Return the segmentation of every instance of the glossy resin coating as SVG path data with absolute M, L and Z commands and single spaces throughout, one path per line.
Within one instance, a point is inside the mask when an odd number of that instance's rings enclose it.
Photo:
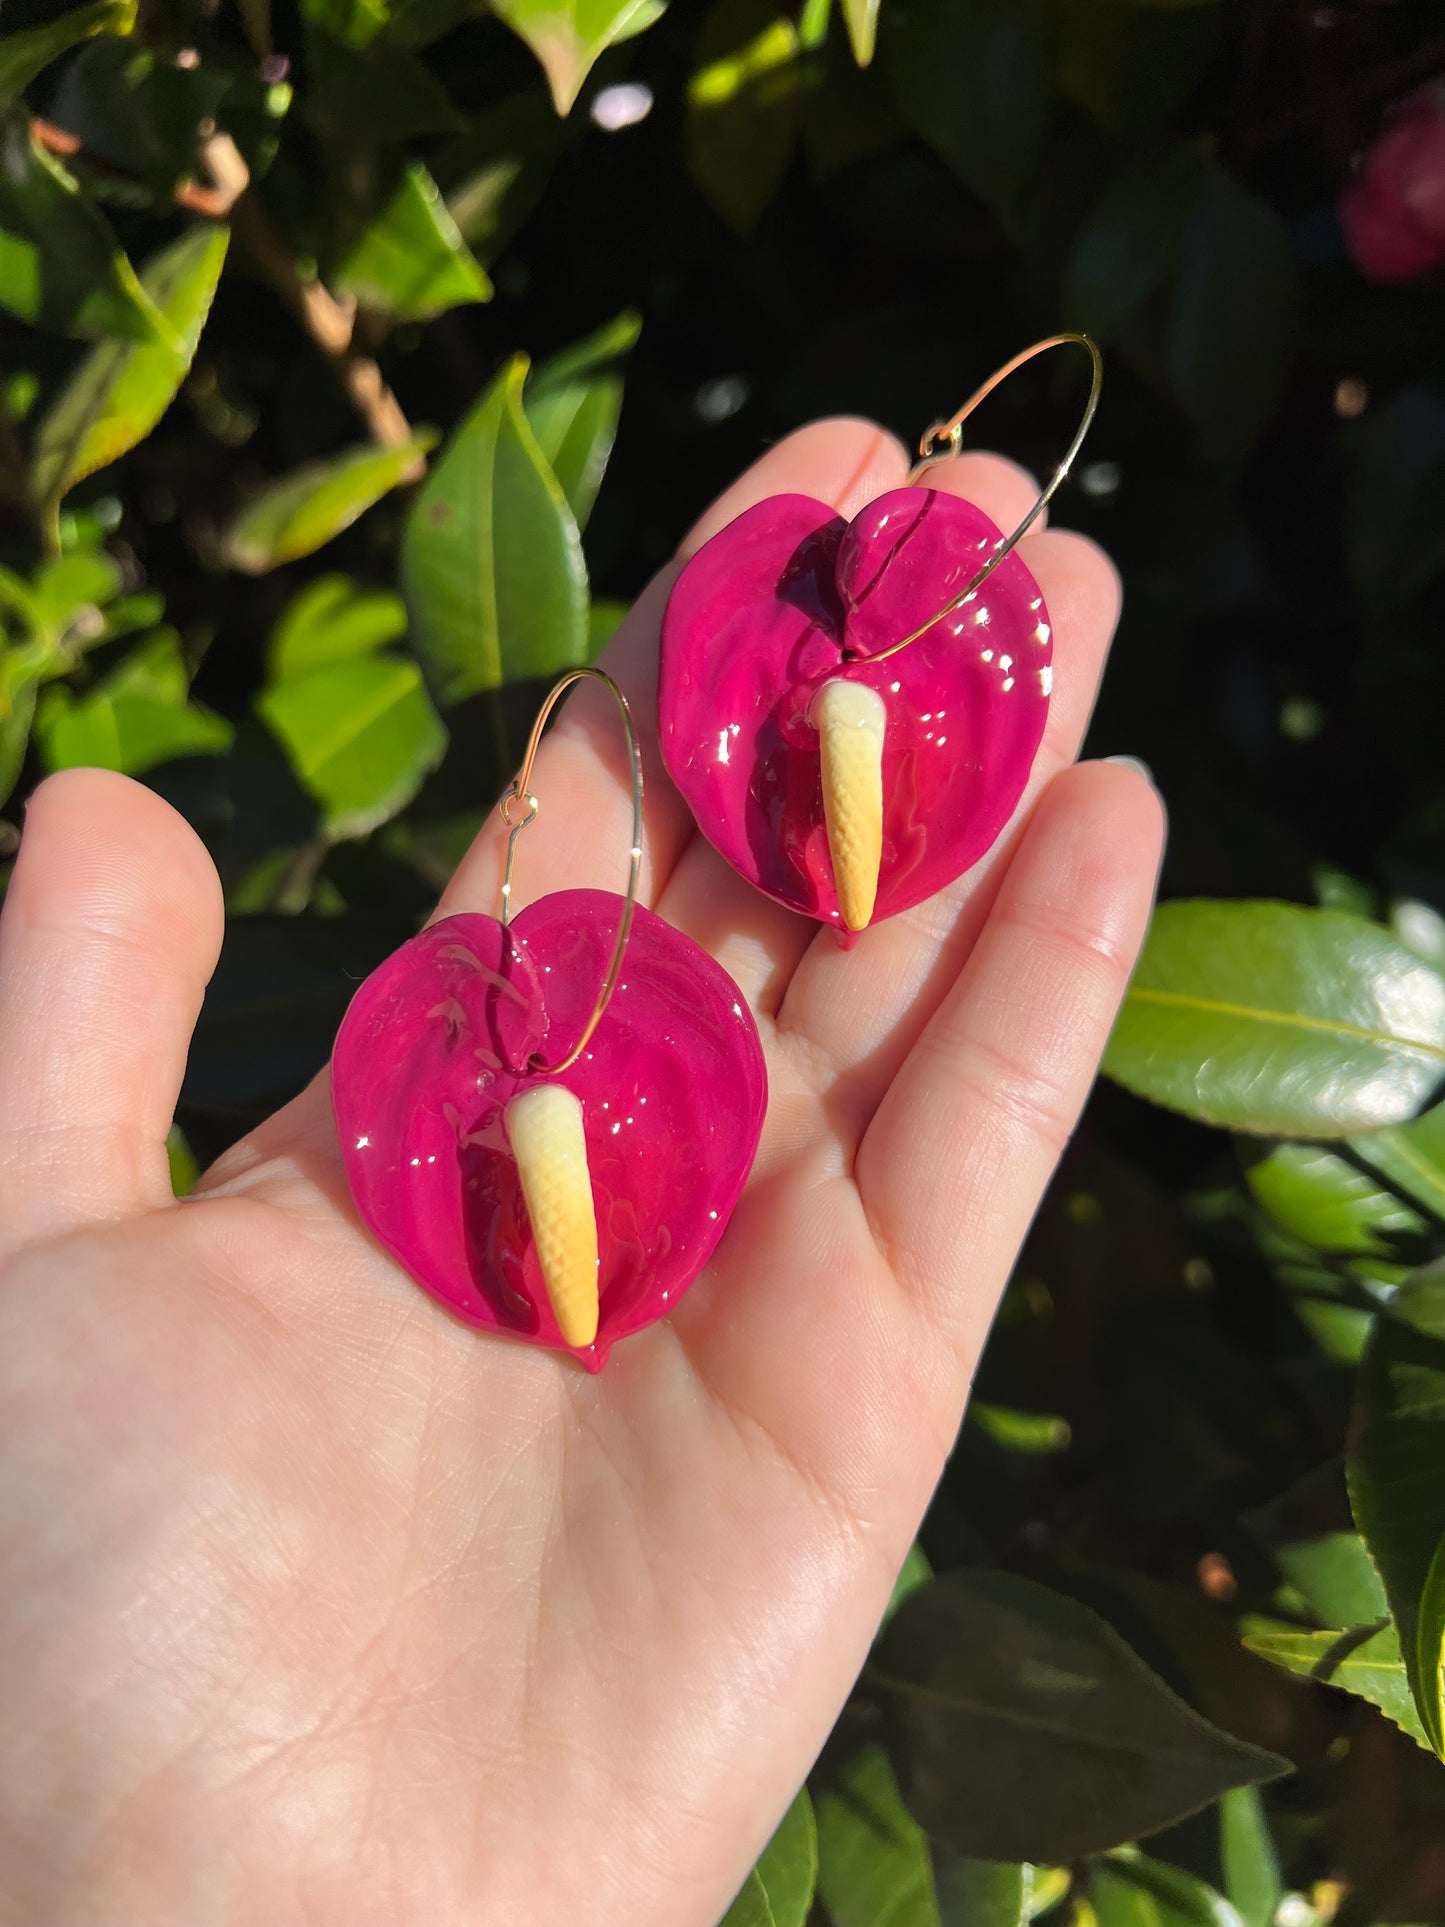
M 425 1288 L 469 1323 L 566 1350 L 546 1295 L 516 1166 L 501 1124 L 507 1100 L 540 1082 L 557 1081 L 581 1100 L 600 1252 L 600 1319 L 595 1343 L 575 1353 L 590 1370 L 599 1371 L 613 1342 L 667 1314 L 692 1282 L 717 1243 L 753 1163 L 766 1104 L 766 1073 L 754 1020 L 729 976 L 695 944 L 639 905 L 615 993 L 582 1058 L 552 1080 L 527 1068 L 534 1053 L 558 1062 L 581 1033 L 610 959 L 623 899 L 608 892 L 582 891 L 550 895 L 516 915 L 508 932 L 488 915 L 460 914 L 430 926 L 383 963 L 358 990 L 339 1031 L 332 1067 L 333 1101 L 349 1185 L 369 1229 Z
M 825 504 L 798 494 L 771 498 L 745 512 L 704 546 L 684 569 L 672 591 L 663 626 L 659 716 L 663 760 L 705 835 L 738 872 L 778 901 L 836 926 L 841 921 L 825 829 L 818 735 L 808 710 L 821 683 L 839 675 L 863 681 L 880 695 L 888 712 L 883 762 L 884 822 L 875 922 L 929 897 L 973 865 L 994 843 L 1022 795 L 1044 729 L 1052 680 L 1051 626 L 1040 591 L 1016 551 L 1005 559 L 971 600 L 886 661 L 866 661 L 926 623 L 976 572 L 1002 534 L 982 511 L 957 497 L 924 488 L 904 488 L 875 499 L 849 524 Z

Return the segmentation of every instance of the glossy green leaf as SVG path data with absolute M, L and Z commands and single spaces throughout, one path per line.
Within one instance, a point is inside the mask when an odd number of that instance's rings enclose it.
M 1165 278 L 1177 257 L 1180 234 L 1208 176 L 1205 160 L 1196 145 L 1181 141 L 1162 153 L 1150 153 L 1109 182 L 1078 234 L 1068 263 L 1063 304 L 1071 325 L 1108 340 Z
M 1226 169 L 1213 168 L 1184 230 L 1166 351 L 1171 387 L 1194 425 L 1201 447 L 1209 457 L 1230 465 L 1247 456 L 1275 411 L 1294 349 L 1298 316 L 1297 276 L 1286 230 L 1274 210 L 1247 191 Z
M 390 655 L 337 661 L 267 688 L 258 699 L 258 711 L 286 752 L 298 780 L 321 808 L 323 832 L 333 839 L 362 835 L 391 818 L 410 801 L 444 754 L 448 735 L 426 692 L 416 663 Z
M 791 164 L 800 132 L 803 101 L 799 32 L 792 18 L 768 0 L 714 0 L 702 23 L 695 49 L 695 69 L 688 85 L 684 150 L 691 175 L 712 207 L 740 234 L 750 233 L 775 197 Z
M 1009 1573 L 971 1570 L 946 1574 L 905 1601 L 879 1642 L 865 1676 L 884 1712 L 889 1749 L 908 1808 L 934 1840 L 973 1858 L 1062 1862 L 1130 1839 L 1208 1804 L 1229 1786 L 1256 1783 L 1288 1770 L 1286 1763 L 1214 1728 L 1174 1695 L 1101 1618 L 1073 1600 Z
M 1322 1628 L 1370 1624 L 1387 1616 L 1389 1609 L 1383 1583 L 1361 1536 L 1353 1529 L 1343 1461 L 1336 1458 L 1299 1480 L 1268 1505 L 1245 1515 L 1243 1522 L 1270 1553 L 1284 1579 Z
M 489 301 L 493 291 L 490 279 L 470 251 L 428 170 L 418 161 L 409 163 L 389 203 L 367 227 L 327 279 L 337 294 L 350 296 L 363 308 L 393 320 L 428 320 L 456 306 Z
M 1090 1868 L 1087 1893 L 1100 1927 L 1245 1927 L 1240 1915 L 1225 1897 L 1194 1876 L 1167 1864 L 1136 1853 L 1110 1855 Z
M 818 1802 L 819 1887 L 835 1927 L 1018 1927 L 1032 1916 L 1032 1870 L 1020 1864 L 969 1859 L 934 1848 L 902 1802 L 886 1753 L 871 1745 L 857 1754 Z
M 1345 523 L 1346 557 L 1355 586 L 1370 607 L 1390 611 L 1419 593 L 1445 569 L 1445 393 L 1434 387 L 1413 383 L 1370 409 L 1353 429 L 1354 459 Z
M 146 266 L 140 283 L 174 338 L 145 344 L 106 342 L 92 349 L 48 411 L 38 430 L 33 459 L 32 488 L 37 502 L 52 507 L 78 482 L 121 456 L 150 433 L 167 409 L 191 366 L 226 256 L 229 232 L 223 225 L 197 223 Z
M 412 619 L 414 646 L 441 701 L 446 705 L 517 678 L 549 676 L 588 659 L 587 574 L 576 520 L 526 418 L 522 398 L 528 363 L 519 355 L 507 365 L 455 433 L 437 461 L 411 512 L 403 542 L 402 585 Z
M 0 108 L 12 102 L 40 72 L 63 53 L 87 39 L 100 34 L 129 35 L 136 18 L 136 0 L 93 0 L 93 4 L 77 8 L 43 25 L 27 30 L 0 35 Z
M 383 448 L 367 444 L 301 468 L 263 491 L 228 525 L 221 548 L 229 566 L 257 575 L 314 552 L 347 528 L 391 490 L 414 477 L 438 437 L 426 430 L 399 447 Z
M 1211 1123 L 1259 1133 L 1333 1138 L 1396 1123 L 1419 1109 L 1445 1078 L 1445 981 L 1378 927 L 1358 918 L 1280 903 L 1195 900 L 1166 903 L 1157 910 L 1104 1060 L 1105 1072 L 1138 1094 Z
M 492 0 L 492 10 L 528 44 L 546 73 L 557 112 L 564 115 L 571 110 L 594 63 L 605 49 L 653 23 L 663 11 L 653 0 Z
M 108 337 L 145 341 L 168 338 L 168 330 L 154 308 L 104 217 L 81 193 L 73 176 L 33 139 L 26 124 L 14 120 L 0 132 L 0 306 L 32 325 L 78 338 Z
M 806 1789 L 800 1791 L 722 1922 L 720 1927 L 804 1927 L 811 1907 L 817 1876 L 817 1842 L 814 1812 Z
M 176 632 L 165 628 L 133 651 L 89 692 L 78 697 L 62 686 L 49 691 L 39 709 L 36 731 L 44 761 L 50 770 L 82 766 L 108 768 L 134 776 L 181 757 L 219 754 L 229 747 L 235 733 L 227 719 L 188 699 L 189 681 Z
M 1290 1673 L 1347 1691 L 1370 1702 L 1428 1751 L 1430 1743 L 1414 1703 L 1395 1625 L 1388 1621 L 1377 1627 L 1366 1626 L 1347 1631 L 1332 1630 L 1310 1631 L 1261 1620 L 1247 1622 L 1244 1643 L 1249 1651 Z
M 1220 1861 L 1224 1892 L 1246 1927 L 1273 1927 L 1276 1910 L 1284 1890 L 1278 1856 L 1263 1799 L 1256 1787 L 1241 1787 L 1226 1792 L 1220 1803 Z
M 389 592 L 363 589 L 347 575 L 331 574 L 313 579 L 290 600 L 272 633 L 268 653 L 269 678 L 277 683 L 348 658 L 371 655 L 406 634 L 406 608 L 399 597 Z
M 566 496 L 580 529 L 585 527 L 612 453 L 623 396 L 623 380 L 616 366 L 636 342 L 642 321 L 634 311 L 627 311 L 585 340 L 539 367 L 525 393 L 525 413 L 541 449 Z
M 1350 1493 L 1356 1521 L 1383 1580 L 1399 1636 L 1400 1649 L 1423 1727 L 1434 1750 L 1445 1757 L 1445 1699 L 1442 1695 L 1442 1665 L 1445 1661 L 1445 1266 L 1424 1270 L 1403 1285 L 1377 1319 L 1360 1374 L 1357 1412 L 1347 1459 Z
M 855 62 L 862 68 L 871 64 L 875 49 L 880 0 L 841 0 L 841 8 Z

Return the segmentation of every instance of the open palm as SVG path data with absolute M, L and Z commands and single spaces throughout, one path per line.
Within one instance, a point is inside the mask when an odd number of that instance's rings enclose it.
M 866 932 L 853 952 L 746 887 L 699 837 L 648 745 L 647 903 L 716 954 L 753 1001 L 770 1066 L 771 1106 L 755 1174 L 713 1261 L 671 1319 L 622 1344 L 597 1379 L 566 1359 L 463 1329 L 370 1241 L 350 1206 L 323 1079 L 220 1161 L 186 1202 L 170 1201 L 163 1144 L 222 921 L 217 877 L 190 829 L 144 788 L 96 771 L 53 778 L 33 800 L 0 932 L 0 1922 L 31 1927 L 551 1926 L 711 1927 L 819 1750 L 856 1672 L 951 1442 L 998 1294 L 1091 1079 L 1147 917 L 1162 824 L 1151 788 L 1121 767 L 1072 768 L 1118 605 L 1113 572 L 1080 538 L 1046 531 L 1021 549 L 1049 602 L 1057 638 L 1052 718 L 1028 797 L 992 855 L 945 895 Z M 536 768 L 542 810 L 518 863 L 518 897 L 623 883 L 629 827 L 625 753 L 606 699 L 587 689 L 569 703 Z M 866 424 L 832 421 L 774 448 L 712 511 L 690 546 L 763 495 L 795 489 L 849 513 L 903 478 L 902 450 Z M 643 596 L 608 660 L 648 726 L 665 579 Z M 1006 463 L 969 457 L 929 476 L 1012 526 L 1032 486 Z M 496 910 L 502 834 L 488 828 L 468 854 L 442 908 Z

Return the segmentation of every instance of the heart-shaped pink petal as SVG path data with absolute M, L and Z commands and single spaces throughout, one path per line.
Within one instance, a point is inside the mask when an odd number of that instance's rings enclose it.
M 785 905 L 838 926 L 840 919 L 825 829 L 818 738 L 808 712 L 819 685 L 840 674 L 869 685 L 885 704 L 883 851 L 874 921 L 923 901 L 970 868 L 992 846 L 1018 803 L 1043 734 L 1052 682 L 1051 627 L 1040 590 L 1015 550 L 972 597 L 897 654 L 875 663 L 867 660 L 926 624 L 972 579 L 1003 535 L 982 511 L 957 497 L 925 488 L 904 488 L 875 499 L 849 524 L 823 503 L 798 495 L 769 498 L 738 517 L 694 555 L 673 587 L 663 625 L 659 718 L 663 760 L 705 835 L 742 876 Z
M 509 932 L 490 916 L 464 913 L 436 923 L 401 947 L 357 991 L 338 1034 L 332 1065 L 333 1103 L 350 1190 L 369 1229 L 428 1291 L 468 1323 L 565 1350 L 543 1284 L 518 1175 L 502 1126 L 502 1112 L 513 1095 L 540 1082 L 557 1081 L 581 1100 L 600 1251 L 600 1316 L 596 1343 L 575 1355 L 599 1371 L 613 1342 L 670 1312 L 710 1256 L 741 1193 L 756 1151 L 766 1103 L 766 1074 L 755 1023 L 734 983 L 711 957 L 657 916 L 638 906 L 616 990 L 581 1059 L 553 1079 L 528 1067 L 534 1053 L 553 1063 L 565 1056 L 585 1025 L 610 959 L 624 900 L 608 892 L 578 891 L 549 895 L 516 915 Z

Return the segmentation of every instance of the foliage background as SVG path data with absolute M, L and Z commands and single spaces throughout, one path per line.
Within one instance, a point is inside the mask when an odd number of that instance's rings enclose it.
M 1107 544 L 1125 572 L 1127 611 L 1089 749 L 1144 756 L 1171 807 L 1167 898 L 1101 1086 L 1011 1285 L 970 1415 L 878 1649 L 818 1769 L 729 1919 L 842 1927 L 1003 1927 L 1049 1909 L 1086 1927 L 1444 1920 L 1445 1376 L 1445 1124 L 1430 1110 L 1445 1062 L 1445 790 L 1437 741 L 1445 679 L 1445 339 L 1440 278 L 1373 289 L 1345 258 L 1335 203 L 1392 102 L 1445 66 L 1432 0 L 886 0 L 726 1 L 198 0 L 8 0 L 0 24 L 0 855 L 44 769 L 99 760 L 144 776 L 199 825 L 227 880 L 231 935 L 197 1039 L 176 1141 L 178 1183 L 319 1067 L 354 981 L 412 930 L 506 777 L 542 679 L 594 648 L 697 510 L 771 439 L 822 411 L 869 412 L 910 439 L 1022 343 L 1060 326 L 1089 327 L 1110 353 L 1105 407 L 1061 516 Z M 1067 429 L 1079 375 L 1061 358 L 1001 391 L 980 434 L 1043 472 Z

